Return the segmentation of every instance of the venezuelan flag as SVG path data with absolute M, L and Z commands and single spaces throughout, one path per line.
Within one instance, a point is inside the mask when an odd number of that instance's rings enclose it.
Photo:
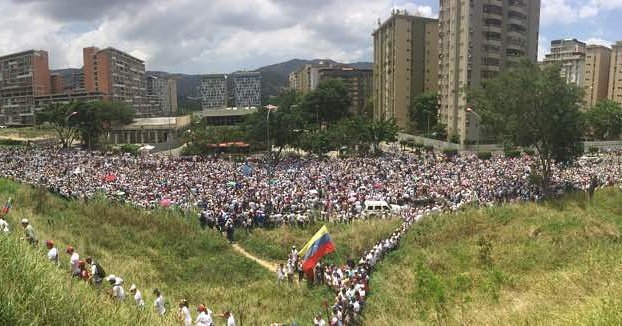
M 316 232 L 316 234 L 299 250 L 299 256 L 302 257 L 303 262 L 302 267 L 303 271 L 310 277 L 313 273 L 313 269 L 316 263 L 325 255 L 335 251 L 335 247 L 332 241 L 325 225 Z
M 4 215 L 8 214 L 12 206 L 12 198 L 9 198 L 2 208 L 2 214 Z

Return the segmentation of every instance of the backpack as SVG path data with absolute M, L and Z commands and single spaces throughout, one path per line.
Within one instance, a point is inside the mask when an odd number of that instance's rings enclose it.
M 95 275 L 99 277 L 100 278 L 104 278 L 106 277 L 106 273 L 104 269 L 103 269 L 99 263 L 95 263 L 96 271 Z

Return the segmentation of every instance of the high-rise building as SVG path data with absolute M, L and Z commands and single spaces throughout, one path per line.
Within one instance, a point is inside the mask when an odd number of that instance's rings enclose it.
M 296 70 L 298 71 L 294 71 L 289 74 L 288 83 L 288 87 L 289 89 L 293 89 L 298 91 L 301 92 L 301 70 Z
M 374 108 L 374 118 L 379 119 L 385 119 L 394 118 L 401 128 L 407 128 L 409 124 L 408 110 L 414 97 L 425 92 L 435 92 L 438 86 L 439 20 L 409 15 L 406 11 L 395 10 L 389 19 L 382 24 L 373 32 L 374 48 L 373 90 Z
M 368 98 L 372 95 L 373 83 L 372 85 L 373 70 L 369 69 L 359 69 L 348 67 L 335 67 L 333 68 L 323 68 L 319 69 L 319 81 L 322 82 L 326 80 L 335 79 L 341 80 L 345 87 L 351 100 L 350 112 L 355 113 L 362 114 L 364 110 L 367 98 Z
M 150 111 L 152 116 L 163 115 L 170 115 L 177 112 L 177 93 L 176 80 L 174 79 L 149 75 L 146 77 L 147 101 L 150 106 Z
M 48 61 L 48 52 L 39 50 L 30 50 L 24 52 L 16 53 L 0 57 L 0 124 L 9 125 L 29 125 L 34 123 L 35 101 L 35 96 L 48 95 L 51 90 L 51 79 Z
M 260 72 L 251 71 L 247 72 L 239 72 L 231 74 L 230 77 L 233 81 L 233 86 L 235 105 L 237 107 L 257 107 L 261 106 L 261 76 Z
M 614 101 L 622 105 L 622 41 L 617 41 L 612 47 L 610 62 L 609 81 L 608 86 L 607 99 Z
M 84 85 L 87 92 L 100 92 L 104 94 L 104 99 L 117 102 L 124 102 L 130 105 L 135 111 L 137 116 L 147 116 L 151 114 L 149 105 L 146 100 L 145 65 L 143 61 L 128 54 L 111 47 L 100 49 L 93 47 L 83 48 L 84 68 L 83 66 L 84 78 Z
M 585 66 L 586 44 L 576 39 L 563 39 L 561 40 L 555 40 L 551 41 L 550 53 L 545 55 L 543 62 L 545 64 L 561 64 L 561 76 L 565 79 L 567 83 L 582 87 L 585 80 Z
M 588 45 L 586 50 L 585 69 L 585 76 L 583 84 L 585 91 L 585 104 L 587 108 L 593 107 L 597 102 L 606 99 L 607 97 L 610 67 L 611 50 L 608 47 L 596 45 Z
M 199 88 L 201 96 L 202 109 L 207 110 L 222 109 L 227 107 L 227 76 L 223 74 L 204 75 Z
M 468 106 L 465 89 L 478 86 L 480 82 L 516 65 L 525 58 L 536 62 L 537 54 L 540 8 L 540 0 L 469 0 L 441 0 L 439 10 L 440 53 L 439 72 L 439 82 L 440 122 L 447 125 L 448 136 L 458 135 L 461 141 L 469 140 L 473 141 L 479 139 L 479 128 L 476 116 L 469 117 L 466 110 Z

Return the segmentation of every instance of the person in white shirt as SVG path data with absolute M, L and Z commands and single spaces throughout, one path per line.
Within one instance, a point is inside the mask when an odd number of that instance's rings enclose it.
M 59 260 L 58 251 L 54 244 L 52 240 L 46 240 L 46 246 L 49 250 L 47 256 L 50 261 L 54 264 L 58 266 L 59 264 Z
M 202 304 L 200 304 L 197 309 L 199 313 L 195 321 L 195 325 L 198 326 L 213 326 L 212 311 L 208 309 Z
M 162 316 L 166 313 L 164 298 L 158 289 L 155 289 L 153 292 L 154 295 L 156 295 L 156 299 L 154 302 L 154 306 L 158 314 Z
M 110 275 L 109 277 L 108 275 L 108 280 L 112 286 L 111 292 L 111 296 L 115 299 L 122 301 L 125 299 L 125 291 L 122 286 L 123 282 L 123 280 L 119 277 L 114 275 Z
M 75 277 L 79 276 L 80 272 L 80 269 L 78 265 L 79 259 L 79 255 L 74 249 L 72 246 L 67 246 L 66 251 L 66 253 L 70 255 L 70 273 Z
M 235 320 L 231 312 L 227 311 L 224 313 L 224 317 L 227 319 L 227 323 L 226 326 L 235 326 Z
M 277 279 L 277 283 L 280 284 L 284 281 L 285 277 L 285 273 L 283 264 L 282 263 L 278 265 L 276 271 Z
M 192 318 L 188 306 L 188 301 L 185 299 L 181 301 L 179 305 L 180 309 L 178 313 L 178 318 L 183 322 L 181 323 L 185 326 L 191 326 L 192 322 Z
M 102 272 L 98 270 L 98 266 L 96 262 L 91 258 L 93 257 L 87 257 L 85 262 L 92 266 L 91 267 L 91 271 L 90 275 L 92 284 L 96 286 L 102 285 L 101 284 L 103 280 L 103 276 Z
M 132 284 L 129 290 L 131 294 L 135 295 L 134 296 L 134 299 L 138 308 L 140 309 L 144 309 L 145 304 L 144 303 L 141 292 L 138 290 L 135 284 Z
M 315 318 L 314 317 L 313 325 L 316 326 L 326 326 L 326 322 L 324 320 L 321 316 L 321 314 L 317 314 Z
M 10 231 L 8 221 L 7 223 L 4 219 L 4 216 L 0 216 L 0 233 L 8 234 Z
M 30 244 L 35 246 L 38 244 L 38 240 L 34 229 L 27 219 L 23 219 L 22 218 L 21 223 L 24 229 L 25 235 L 24 239 Z

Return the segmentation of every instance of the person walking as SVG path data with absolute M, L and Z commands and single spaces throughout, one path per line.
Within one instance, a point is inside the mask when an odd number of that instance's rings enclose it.
M 78 263 L 78 266 L 80 270 L 79 277 L 82 280 L 86 282 L 87 282 L 91 279 L 91 275 L 89 271 L 86 266 L 86 262 L 82 260 L 81 259 Z
M 109 277 L 108 275 L 108 280 L 112 286 L 111 291 L 111 297 L 119 301 L 123 301 L 125 298 L 125 291 L 123 287 L 122 288 L 123 280 L 119 277 L 114 275 L 110 275 Z
M 1 217 L 0 215 L 0 234 L 8 234 L 10 231 L 9 225 L 4 218 L 3 214 Z
M 158 289 L 154 289 L 153 293 L 156 297 L 156 298 L 154 302 L 154 306 L 157 313 L 162 316 L 166 313 L 165 303 L 164 298 L 160 291 Z
M 142 299 L 142 294 L 137 288 L 135 284 L 132 284 L 130 287 L 129 291 L 132 295 L 133 294 L 135 302 L 137 306 L 140 310 L 144 309 L 145 304 L 143 298 Z
M 78 265 L 79 259 L 79 255 L 70 244 L 66 249 L 66 253 L 70 255 L 70 274 L 74 277 L 78 277 L 80 274 L 80 269 Z
M 280 285 L 282 284 L 285 278 L 285 273 L 283 264 L 282 263 L 277 266 L 276 271 L 277 280 L 277 284 Z
M 91 266 L 91 277 L 89 281 L 94 285 L 98 287 L 99 286 L 100 286 L 102 282 L 105 277 L 106 273 L 102 267 L 91 258 L 93 257 L 87 257 L 85 262 Z
M 25 218 L 21 220 L 22 227 L 24 228 L 25 235 L 24 238 L 29 244 L 35 246 L 38 244 L 36 233 L 32 225 L 30 224 L 28 219 Z
M 192 324 L 192 318 L 190 313 L 188 301 L 187 299 L 183 299 L 180 303 L 179 305 L 179 309 L 177 317 L 181 321 L 183 326 L 191 326 Z
M 204 304 L 200 304 L 197 309 L 199 313 L 195 321 L 195 325 L 198 326 L 213 326 L 213 324 L 212 311 L 206 308 Z
M 58 251 L 56 247 L 54 246 L 54 242 L 51 240 L 46 240 L 46 246 L 48 249 L 47 257 L 53 264 L 58 266 L 60 265 Z

